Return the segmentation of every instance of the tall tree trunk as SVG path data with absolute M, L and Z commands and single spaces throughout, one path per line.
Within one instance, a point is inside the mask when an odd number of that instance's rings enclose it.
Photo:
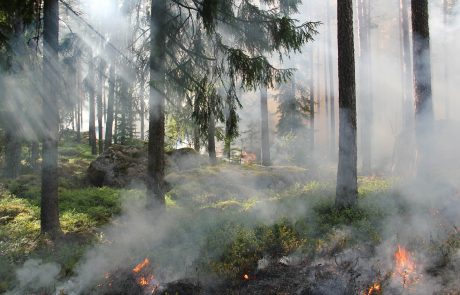
M 118 77 L 115 81 L 118 91 L 115 91 L 114 102 L 114 123 L 113 140 L 114 144 L 118 144 L 119 142 L 119 131 L 118 133 L 119 126 L 119 122 L 118 117 L 119 119 L 120 98 L 120 95 L 119 86 L 118 86 L 120 81 Z
M 321 101 L 322 97 L 321 88 L 321 84 L 319 76 L 321 72 L 321 64 L 319 60 L 320 60 L 320 52 L 321 52 L 320 48 L 316 48 L 316 56 L 318 61 L 316 65 L 317 65 L 316 71 L 317 75 L 316 84 L 315 90 L 316 88 L 316 95 L 315 95 L 317 103 L 317 113 L 320 117 L 321 111 Z
M 200 152 L 201 147 L 200 144 L 200 125 L 195 122 L 194 121 L 193 137 L 194 149 L 198 152 Z M 199 105 L 195 100 L 194 107 L 194 111 L 197 115 L 199 112 Z
M 31 151 L 31 161 L 30 159 L 31 166 L 33 171 L 38 171 L 39 167 L 38 165 L 39 151 L 39 143 L 38 141 L 34 139 L 31 143 L 30 149 Z
M 128 136 L 130 140 L 131 143 L 134 137 L 135 126 L 134 121 L 133 101 L 133 97 L 131 93 L 130 94 L 128 89 L 128 94 L 127 99 L 128 97 L 127 106 L 128 114 L 127 118 Z
M 412 74 L 411 44 L 410 27 L 409 14 L 410 16 L 409 1 L 411 0 L 400 0 L 400 27 L 401 49 L 400 47 L 401 55 L 401 59 L 402 89 L 403 93 L 402 100 L 402 108 L 403 128 L 410 128 L 413 124 L 413 104 L 412 81 L 413 81 Z
M 226 153 L 227 158 L 230 162 L 231 160 L 231 149 L 232 139 L 230 135 L 228 134 L 230 133 L 229 129 L 231 125 L 231 117 L 229 113 L 226 119 L 226 126 L 225 133 L 224 146 L 225 144 L 224 150 Z
M 144 80 L 145 78 L 144 71 L 141 76 L 140 87 L 140 115 L 140 138 L 143 142 L 144 140 L 145 136 L 145 102 L 144 98 L 145 88 Z
M 264 166 L 271 166 L 270 147 L 269 135 L 268 116 L 268 99 L 267 90 L 266 86 L 261 86 L 260 90 L 261 100 L 261 164 Z
M 432 156 L 430 148 L 432 144 L 431 138 L 433 131 L 433 125 L 434 119 L 432 98 L 431 77 L 430 39 L 429 30 L 428 0 L 412 0 L 411 4 L 412 12 L 412 26 L 413 32 L 412 36 L 413 46 L 413 66 L 415 98 L 415 129 L 417 149 L 417 178 L 422 181 L 429 179 L 431 164 L 430 160 Z
M 4 126 L 5 159 L 4 176 L 13 179 L 18 177 L 20 172 L 21 150 L 21 136 L 18 131 L 18 127 L 21 123 L 17 116 L 17 112 L 20 110 L 21 106 L 16 95 L 13 92 L 5 91 L 6 101 L 4 105 L 5 109 L 2 113 L 4 116 L 3 120 L 5 125 Z M 11 47 L 8 51 L 8 73 L 14 76 L 22 73 L 24 67 L 23 62 L 26 55 L 24 37 L 24 32 L 23 19 L 20 17 L 15 17 L 12 22 L 13 32 L 11 40 L 10 38 Z
M 107 105 L 106 131 L 105 136 L 105 148 L 106 150 L 111 146 L 112 142 L 112 135 L 114 116 L 114 111 L 115 89 L 115 66 L 111 63 L 109 70 L 109 91 Z
M 89 103 L 89 144 L 91 148 L 91 153 L 94 155 L 98 154 L 97 153 L 96 137 L 95 122 L 95 102 L 94 79 L 94 69 L 93 60 L 91 60 L 89 64 L 88 76 L 87 83 L 88 87 Z
M 215 121 L 214 114 L 210 113 L 208 125 L 208 152 L 211 166 L 212 165 L 216 165 L 217 163 L 216 153 L 215 134 Z
M 71 119 L 71 130 L 74 131 L 75 131 L 75 107 L 73 107 L 71 113 L 70 117 L 71 115 L 70 121 Z
M 78 62 L 76 68 L 76 79 L 75 84 L 76 82 L 77 100 L 77 142 L 81 144 L 81 136 L 82 116 L 82 94 L 81 73 L 81 64 L 82 63 Z
M 358 0 L 359 41 L 360 54 L 359 59 L 359 75 L 360 91 L 359 96 L 360 100 L 362 121 L 361 126 L 362 173 L 365 175 L 371 174 L 372 162 L 372 148 L 373 102 L 371 85 L 372 81 L 371 82 L 370 35 L 370 9 L 368 0 Z
M 60 231 L 58 197 L 58 131 L 59 121 L 58 98 L 59 87 L 56 83 L 60 78 L 57 67 L 58 61 L 59 8 L 58 0 L 44 0 L 44 12 L 43 16 L 44 20 L 43 30 L 44 38 L 44 72 L 46 92 L 43 101 L 42 110 L 44 127 L 42 152 L 43 154 L 41 184 L 41 210 L 40 214 L 41 230 L 42 234 L 49 234 L 52 238 L 56 238 Z
M 5 133 L 5 170 L 4 174 L 6 178 L 16 179 L 19 175 L 21 156 L 21 143 L 19 138 L 17 132 L 11 130 L 13 126 L 7 126 Z M 13 117 L 8 124 L 15 125 L 14 121 Z
M 336 159 L 337 155 L 336 156 L 337 151 L 336 144 L 336 134 L 335 103 L 335 91 L 334 74 L 332 52 L 331 47 L 332 49 L 332 30 L 330 12 L 330 5 L 329 0 L 327 2 L 327 40 L 329 57 L 328 61 L 329 77 L 329 91 L 330 113 L 330 151 L 332 159 Z
M 309 119 L 310 123 L 310 152 L 313 159 L 315 147 L 315 91 L 314 87 L 315 83 L 314 78 L 314 51 L 312 46 L 310 54 L 311 55 L 310 68 L 310 78 L 309 101 L 310 115 Z
M 444 91 L 444 99 L 445 115 L 445 119 L 450 119 L 450 113 L 449 92 L 450 87 L 449 82 L 449 75 L 448 71 L 449 67 L 448 41 L 449 34 L 447 30 L 448 29 L 449 21 L 448 23 L 449 11 L 448 0 L 443 0 L 443 20 L 445 32 L 443 38 L 443 52 L 445 61 L 444 62 L 444 84 L 445 82 Z
M 120 99 L 119 97 L 120 105 L 119 103 L 120 111 L 120 116 L 121 114 L 118 131 L 118 136 L 120 140 L 120 145 L 125 145 L 128 134 L 127 135 L 128 129 L 128 118 L 127 120 L 128 114 L 128 94 L 127 83 L 125 79 L 124 78 L 120 78 Z
M 104 110 L 103 105 L 103 95 L 104 73 L 104 67 L 105 69 L 104 63 L 102 59 L 101 60 L 100 58 L 98 67 L 97 96 L 97 109 L 98 131 L 98 153 L 102 155 L 103 149 L 103 114 Z
M 327 42 L 327 35 L 324 41 L 324 49 L 323 54 L 324 62 L 323 66 L 324 82 L 324 91 L 325 105 L 326 125 L 327 132 L 329 132 L 329 88 L 328 81 L 329 83 L 328 76 L 328 70 L 329 50 Z
M 164 49 L 166 37 L 165 31 L 166 29 L 165 17 L 167 10 L 165 0 L 151 0 L 151 14 L 150 25 L 152 32 L 150 42 L 150 85 L 149 108 L 149 128 L 148 157 L 148 167 L 147 171 L 148 175 L 147 188 L 150 201 L 149 207 L 158 207 L 163 208 L 165 205 L 165 185 L 164 181 L 165 169 L 165 97 L 165 93 L 163 87 L 165 80 L 165 65 L 164 67 L 165 51 Z M 161 88 L 156 89 L 154 85 Z
M 357 155 L 356 132 L 356 97 L 355 74 L 354 42 L 353 23 L 353 5 L 352 0 L 339 0 L 337 4 L 338 48 L 339 97 L 339 153 L 337 177 L 336 198 L 335 205 L 339 208 L 347 208 L 356 206 L 357 200 Z

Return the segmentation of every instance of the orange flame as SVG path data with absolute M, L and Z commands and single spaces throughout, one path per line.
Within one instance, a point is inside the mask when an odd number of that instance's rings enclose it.
M 138 273 L 144 268 L 150 264 L 150 262 L 148 258 L 145 258 L 142 262 L 135 266 L 132 271 L 135 273 Z
M 249 275 L 248 274 L 244 274 L 243 277 L 244 280 L 249 280 Z
M 381 285 L 378 283 L 374 283 L 368 290 L 364 292 L 364 295 L 369 295 L 380 294 L 381 289 Z
M 394 257 L 396 265 L 395 268 L 395 274 L 399 275 L 402 279 L 403 287 L 405 287 L 417 281 L 417 276 L 415 272 L 416 270 L 416 265 L 411 256 L 410 252 L 403 247 L 398 244 L 398 250 L 395 252 Z
M 150 260 L 146 257 L 142 262 L 135 266 L 132 270 L 135 275 L 137 284 L 144 289 L 144 291 L 150 293 L 148 294 L 153 294 L 157 289 L 159 286 L 158 282 L 155 279 L 155 275 L 151 274 L 149 268 L 145 268 L 150 265 Z
M 153 274 L 148 276 L 143 276 L 139 277 L 137 281 L 140 286 L 143 287 L 149 286 L 151 282 L 154 278 Z

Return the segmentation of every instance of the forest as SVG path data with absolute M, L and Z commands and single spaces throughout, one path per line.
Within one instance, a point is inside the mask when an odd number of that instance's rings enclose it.
M 460 75 L 459 42 L 455 35 L 460 32 L 460 4 L 455 0 L 37 0 L 0 0 L 0 294 L 25 295 L 155 294 L 160 295 L 408 295 L 460 295 L 460 120 L 460 100 L 456 99 Z

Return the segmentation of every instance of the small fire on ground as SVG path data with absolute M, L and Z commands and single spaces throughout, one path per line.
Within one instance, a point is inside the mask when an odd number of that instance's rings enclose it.
M 132 270 L 132 272 L 136 279 L 137 284 L 143 288 L 146 294 L 154 294 L 157 290 L 159 286 L 159 284 L 154 275 L 150 272 L 149 268 L 150 264 L 150 260 L 146 257 L 144 260 L 135 266 Z
M 398 245 L 398 249 L 394 254 L 395 267 L 394 271 L 394 275 L 398 277 L 402 284 L 403 288 L 409 288 L 419 281 L 421 276 L 417 273 L 416 268 L 416 264 L 412 257 L 410 252 L 400 245 Z
M 394 262 L 393 269 L 389 272 L 382 278 L 376 280 L 364 290 L 361 294 L 364 295 L 379 295 L 383 294 L 383 286 L 387 286 L 389 278 L 394 278 L 396 283 L 398 284 L 398 288 L 401 287 L 404 289 L 414 289 L 417 282 L 421 279 L 421 275 L 417 271 L 417 266 L 411 254 L 407 249 L 400 245 L 397 245 L 397 248 L 393 255 Z
M 367 289 L 363 294 L 364 295 L 376 295 L 381 294 L 381 287 L 380 283 L 375 283 Z

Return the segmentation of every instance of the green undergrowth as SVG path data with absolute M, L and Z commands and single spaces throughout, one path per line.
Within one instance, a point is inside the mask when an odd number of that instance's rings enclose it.
M 174 203 L 170 210 L 187 212 L 189 216 L 182 222 L 202 228 L 205 233 L 201 235 L 201 240 L 193 240 L 191 247 L 199 245 L 200 253 L 197 263 L 204 269 L 210 269 L 221 277 L 233 279 L 254 271 L 262 258 L 275 259 L 285 256 L 302 254 L 311 257 L 318 255 L 332 255 L 348 247 L 363 243 L 375 245 L 382 241 L 381 230 L 385 218 L 397 212 L 396 205 L 384 207 L 381 203 L 393 197 L 390 184 L 387 180 L 372 178 L 360 178 L 359 205 L 356 209 L 336 210 L 334 204 L 335 188 L 333 183 L 312 181 L 305 184 L 296 184 L 281 190 L 268 189 L 261 191 L 258 195 L 250 194 L 244 198 L 237 196 L 215 196 L 216 188 L 202 187 L 199 196 L 184 194 L 169 195 L 167 199 Z M 182 190 L 186 191 L 190 186 L 199 187 L 199 182 L 188 181 L 183 187 L 176 187 L 175 192 Z M 240 195 L 245 193 L 240 191 Z
M 121 209 L 121 196 L 128 192 L 107 188 L 64 189 L 60 188 L 60 220 L 63 237 L 55 244 L 50 242 L 46 237 L 40 236 L 40 227 L 39 218 L 40 214 L 39 203 L 39 193 L 26 194 L 26 198 L 14 196 L 6 190 L 2 190 L 0 200 L 0 293 L 6 289 L 1 286 L 7 286 L 14 278 L 14 273 L 10 271 L 26 260 L 32 258 L 38 258 L 59 263 L 62 269 L 62 275 L 68 275 L 72 273 L 74 267 L 87 247 L 98 240 L 97 233 L 99 227 L 109 222 L 113 216 L 119 214 Z M 7 269 L 11 272 L 3 274 L 2 271 Z
M 360 178 L 359 194 L 359 208 L 339 211 L 334 208 L 334 183 L 310 181 L 306 170 L 294 167 L 276 167 L 265 170 L 258 166 L 239 166 L 223 164 L 216 167 L 206 167 L 168 176 L 172 189 L 166 196 L 167 209 L 177 218 L 171 221 L 174 229 L 161 244 L 150 253 L 159 264 L 173 263 L 171 257 L 177 257 L 177 267 L 182 267 L 191 250 L 195 248 L 193 264 L 212 272 L 223 278 L 233 278 L 255 271 L 259 260 L 263 258 L 272 259 L 298 254 L 314 256 L 320 253 L 331 253 L 365 240 L 370 243 L 378 243 L 382 238 L 379 233 L 382 221 L 398 209 L 382 207 L 380 200 L 391 197 L 391 185 L 387 180 L 376 178 Z M 0 292 L 6 290 L 14 280 L 14 273 L 5 269 L 13 269 L 29 258 L 38 258 L 59 263 L 62 267 L 61 278 L 72 274 L 75 266 L 90 245 L 103 242 L 98 231 L 122 212 L 122 202 L 145 198 L 141 191 L 86 187 L 83 182 L 73 183 L 75 179 L 82 181 L 82 176 L 92 158 L 86 146 L 65 145 L 61 147 L 61 167 L 72 166 L 60 180 L 59 201 L 62 229 L 66 236 L 58 247 L 39 235 L 39 208 L 40 194 L 39 179 L 32 175 L 22 176 L 14 181 L 6 181 L 0 197 Z

